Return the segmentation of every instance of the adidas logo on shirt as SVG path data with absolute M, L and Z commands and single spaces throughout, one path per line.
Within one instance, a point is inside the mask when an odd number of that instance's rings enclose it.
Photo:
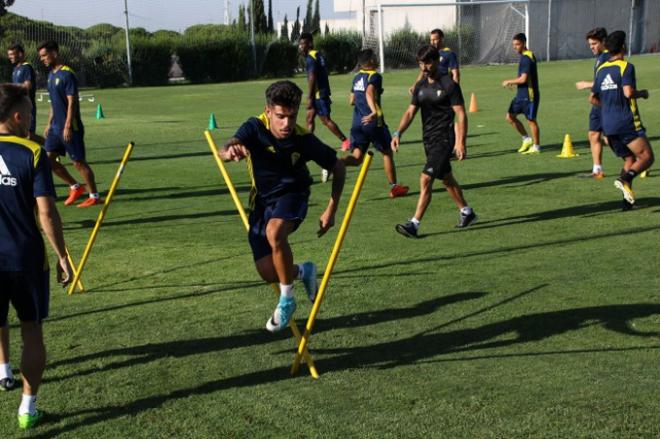
M 612 90 L 618 89 L 618 85 L 614 82 L 610 74 L 607 74 L 607 75 L 602 82 L 600 87 L 601 91 Z
M 0 186 L 17 186 L 17 178 L 11 177 L 11 173 L 8 168 L 4 160 L 0 154 Z
M 353 90 L 356 91 L 360 91 L 364 92 L 365 91 L 364 78 L 360 78 L 360 80 L 354 84 Z

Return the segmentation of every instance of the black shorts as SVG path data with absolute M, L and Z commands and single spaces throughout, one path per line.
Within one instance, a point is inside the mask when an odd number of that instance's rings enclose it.
M 49 304 L 49 271 L 38 271 L 30 272 L 25 271 L 21 272 L 0 272 L 0 326 L 4 326 L 7 322 L 9 307 L 10 302 L 17 313 L 19 320 L 25 322 L 40 322 L 48 316 Z
M 272 249 L 267 239 L 266 232 L 267 225 L 270 219 L 277 218 L 295 222 L 295 231 L 302 222 L 307 214 L 309 193 L 304 191 L 303 193 L 286 193 L 276 199 L 268 201 L 267 203 L 257 200 L 249 216 L 249 227 L 248 240 L 253 253 L 253 259 L 256 261 L 272 253 Z
M 44 149 L 48 152 L 55 152 L 62 157 L 67 153 L 72 161 L 84 161 L 86 156 L 85 152 L 84 131 L 73 131 L 71 139 L 68 143 L 64 141 L 62 132 L 51 128 L 45 141 Z
M 639 137 L 645 137 L 645 132 L 646 131 L 642 130 L 637 132 L 633 131 L 627 133 L 610 135 L 607 136 L 609 143 L 610 147 L 617 157 L 623 158 L 633 156 L 633 152 L 629 149 L 627 145 L 632 142 Z
M 359 149 L 363 152 L 367 151 L 371 143 L 373 143 L 375 148 L 382 153 L 387 153 L 391 151 L 391 144 L 392 138 L 389 132 L 389 127 L 385 124 L 378 126 L 376 122 L 365 125 L 353 125 L 350 132 L 351 149 Z
M 508 113 L 516 115 L 518 114 L 522 114 L 529 120 L 536 120 L 539 106 L 539 100 L 533 101 L 526 99 L 515 97 L 511 102 L 508 111 Z
M 453 126 L 445 135 L 437 136 L 431 141 L 424 141 L 424 146 L 426 157 L 426 164 L 421 172 L 435 179 L 443 179 L 452 172 L 450 161 L 454 154 L 455 136 Z

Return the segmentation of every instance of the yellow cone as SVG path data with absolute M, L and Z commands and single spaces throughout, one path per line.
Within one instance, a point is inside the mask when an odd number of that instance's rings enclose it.
M 560 155 L 557 155 L 557 157 L 562 158 L 572 158 L 577 156 L 579 155 L 575 153 L 570 135 L 571 134 L 566 134 L 564 140 L 563 146 Z
M 475 93 L 472 93 L 470 102 L 469 111 L 470 113 L 474 113 L 478 112 L 478 107 Z

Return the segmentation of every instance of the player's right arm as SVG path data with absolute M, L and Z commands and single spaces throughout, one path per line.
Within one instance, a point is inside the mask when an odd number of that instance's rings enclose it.
M 355 96 L 353 92 L 351 92 L 349 96 L 349 104 L 352 106 L 356 105 L 355 104 Z
M 249 151 L 247 147 L 243 144 L 241 140 L 236 137 L 231 137 L 218 151 L 218 156 L 224 161 L 239 161 L 249 155 Z
M 44 137 L 47 138 L 53 119 L 53 114 L 52 105 L 49 110 L 49 113 L 48 120 L 44 129 Z
M 405 132 L 413 120 L 417 112 L 419 107 L 414 104 L 410 104 L 408 108 L 404 113 L 401 119 L 398 127 L 396 131 L 392 135 L 391 147 L 395 153 L 398 149 L 400 142 L 400 138 L 404 131 Z M 415 97 L 412 98 L 415 99 Z
M 593 86 L 593 81 L 579 81 L 577 82 L 576 83 L 576 87 L 578 90 L 591 89 Z
M 423 73 L 420 71 L 415 81 L 408 91 L 410 95 L 412 95 L 418 82 L 422 80 L 423 76 Z
M 36 199 L 40 222 L 43 230 L 58 258 L 57 269 L 57 276 L 58 282 L 65 286 L 71 281 L 72 277 L 71 275 L 72 271 L 67 256 L 61 218 L 55 204 L 55 199 L 51 196 L 38 196 Z

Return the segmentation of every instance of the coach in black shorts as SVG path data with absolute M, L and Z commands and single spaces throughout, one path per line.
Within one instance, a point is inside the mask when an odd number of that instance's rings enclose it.
M 467 128 L 467 119 L 460 85 L 454 82 L 451 77 L 438 71 L 439 55 L 437 49 L 428 45 L 420 48 L 416 56 L 424 78 L 416 84 L 410 105 L 402 117 L 398 130 L 394 132 L 391 146 L 395 152 L 398 148 L 402 134 L 409 126 L 420 107 L 422 111 L 423 139 L 426 158 L 426 162 L 420 176 L 420 194 L 414 217 L 404 224 L 398 224 L 395 229 L 403 235 L 409 237 L 417 237 L 420 223 L 432 197 L 432 187 L 434 179 L 441 179 L 449 194 L 460 210 L 460 218 L 456 228 L 464 228 L 475 222 L 477 217 L 473 210 L 465 201 L 461 188 L 453 176 L 450 160 L 454 155 L 459 160 L 463 160 L 466 154 L 465 143 Z M 454 127 L 454 117 L 457 116 L 456 131 Z

